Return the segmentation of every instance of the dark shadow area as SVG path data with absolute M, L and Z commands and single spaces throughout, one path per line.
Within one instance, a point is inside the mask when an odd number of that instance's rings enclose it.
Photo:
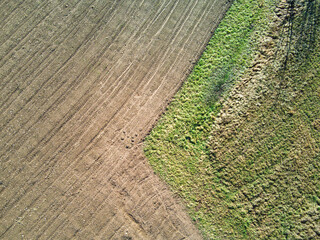
M 288 63 L 290 60 L 291 56 L 299 60 L 303 64 L 305 60 L 309 58 L 310 53 L 313 51 L 318 34 L 319 29 L 320 17 L 320 2 L 317 0 L 309 0 L 305 1 L 299 0 L 288 0 L 287 15 L 283 23 L 284 29 L 282 33 L 282 40 L 285 44 L 285 58 L 282 65 L 282 70 L 286 71 Z

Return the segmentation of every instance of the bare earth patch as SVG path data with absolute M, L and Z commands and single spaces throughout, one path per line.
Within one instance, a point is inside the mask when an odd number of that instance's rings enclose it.
M 151 170 L 141 150 L 140 144 L 183 81 L 202 51 L 217 25 L 230 5 L 230 1 L 155 1 L 72 1 L 21 1 L 5 0 L 0 3 L 0 109 L 0 153 L 1 157 L 0 176 L 0 239 L 201 239 L 200 235 L 176 198 Z

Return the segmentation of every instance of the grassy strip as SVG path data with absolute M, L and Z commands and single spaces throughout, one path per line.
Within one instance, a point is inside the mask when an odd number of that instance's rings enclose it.
M 275 72 L 271 69 L 264 85 L 263 93 L 257 101 L 249 103 L 246 109 L 246 117 L 241 119 L 234 118 L 228 123 L 219 125 L 219 129 L 213 132 L 212 149 L 213 149 L 211 174 L 218 176 L 219 181 L 213 183 L 214 188 L 220 190 L 215 197 L 223 203 L 220 218 L 223 225 L 227 225 L 232 229 L 237 229 L 240 223 L 247 224 L 247 230 L 253 231 L 258 239 L 318 239 L 320 234 L 319 224 L 320 214 L 320 103 L 320 43 L 319 38 L 313 45 L 313 51 L 308 53 L 303 49 L 304 53 L 298 52 L 293 52 L 286 64 L 285 70 Z M 226 228 L 224 232 L 228 238 L 234 235 Z M 235 120 L 239 120 L 240 124 L 235 125 Z M 304 54 L 308 57 L 301 58 Z M 246 96 L 245 89 L 242 93 Z M 228 131 L 228 136 L 223 135 Z
M 252 75 L 248 85 L 239 85 L 233 93 L 242 93 L 244 100 L 240 109 L 244 116 L 239 116 L 231 113 L 237 111 L 240 107 L 234 107 L 236 96 L 230 96 L 221 110 L 228 121 L 217 121 L 215 129 L 212 133 L 211 150 L 212 174 L 217 176 L 218 181 L 212 183 L 216 193 L 217 203 L 222 207 L 218 218 L 223 225 L 230 227 L 223 230 L 224 238 L 240 238 L 231 231 L 248 231 L 251 239 L 253 235 L 260 239 L 317 239 L 320 235 L 319 223 L 320 215 L 320 124 L 320 40 L 319 36 L 320 28 L 320 1 L 292 1 L 286 6 L 295 7 L 290 12 L 297 14 L 281 24 L 284 33 L 280 38 L 275 61 L 265 63 L 265 71 Z M 219 208 L 215 207 L 214 212 Z
M 217 202 L 216 192 L 219 191 L 228 198 L 232 198 L 230 191 L 226 188 L 216 189 L 214 183 L 219 183 L 219 176 L 215 174 L 209 156 L 207 145 L 215 115 L 221 107 L 217 101 L 233 84 L 250 64 L 254 55 L 254 47 L 257 43 L 261 33 L 265 31 L 269 21 L 275 1 L 236 0 L 219 26 L 198 63 L 184 85 L 170 105 L 168 110 L 148 137 L 145 144 L 145 153 L 154 169 L 172 188 L 177 193 L 184 199 L 194 221 L 196 222 L 206 238 L 215 238 L 225 231 L 234 231 L 234 236 L 247 238 L 251 233 L 249 227 L 251 221 L 250 217 L 246 218 L 236 218 L 230 225 L 217 223 L 217 215 L 224 211 L 226 204 Z

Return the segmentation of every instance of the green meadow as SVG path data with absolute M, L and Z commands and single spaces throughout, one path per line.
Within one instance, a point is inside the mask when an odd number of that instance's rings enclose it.
M 304 239 L 320 237 L 319 219 L 320 215 L 320 53 L 319 29 L 320 9 L 319 1 L 295 1 L 295 6 L 290 3 L 279 5 L 279 1 L 271 0 L 236 0 L 215 32 L 207 47 L 190 75 L 146 140 L 144 150 L 154 170 L 171 188 L 173 192 L 180 196 L 191 217 L 206 239 Z

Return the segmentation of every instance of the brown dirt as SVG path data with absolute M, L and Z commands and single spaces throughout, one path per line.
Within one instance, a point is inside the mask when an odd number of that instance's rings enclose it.
M 199 234 L 178 200 L 152 171 L 141 150 L 141 142 L 176 91 L 180 86 L 230 4 L 229 0 L 221 1 L 149 1 L 99 1 L 95 0 L 79 1 L 72 0 L 50 1 L 21 1 L 5 0 L 0 3 L 0 95 L 0 153 L 1 157 L 0 184 L 0 239 L 201 239 Z

